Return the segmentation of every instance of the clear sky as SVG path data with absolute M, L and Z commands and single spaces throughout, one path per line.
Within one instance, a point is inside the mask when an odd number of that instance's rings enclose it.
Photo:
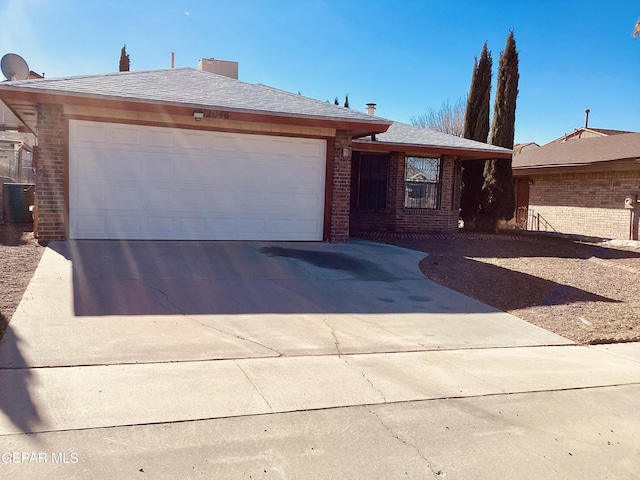
M 516 119 L 516 142 L 536 141 L 540 145 L 584 125 L 584 110 L 589 107 L 591 127 L 640 131 L 640 40 L 630 36 L 640 15 L 639 0 L 478 1 L 379 0 L 0 0 L 0 53 L 17 53 L 27 60 L 29 68 L 50 78 L 117 71 L 121 47 L 126 43 L 133 71 L 169 68 L 171 52 L 175 52 L 176 66 L 196 67 L 200 57 L 239 61 L 239 80 L 263 84 L 322 100 L 343 99 L 348 92 L 351 108 L 364 111 L 366 102 L 377 102 L 379 116 L 407 123 L 430 107 L 437 108 L 447 99 L 453 102 L 468 93 L 474 60 L 486 40 L 494 60 L 494 85 L 499 56 L 511 28 L 514 32 L 520 56 L 520 80 Z

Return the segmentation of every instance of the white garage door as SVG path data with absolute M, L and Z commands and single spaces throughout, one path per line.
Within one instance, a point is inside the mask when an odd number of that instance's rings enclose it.
M 69 189 L 70 237 L 76 239 L 191 239 L 254 240 L 322 240 L 323 233 L 326 144 L 324 140 L 213 132 L 71 120 L 69 128 Z

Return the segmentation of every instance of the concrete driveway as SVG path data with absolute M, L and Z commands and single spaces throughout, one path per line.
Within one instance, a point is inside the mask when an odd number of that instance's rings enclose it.
M 565 471 L 565 478 L 588 478 L 596 472 L 609 472 L 614 478 L 633 478 L 639 464 L 639 440 L 630 426 L 640 415 L 626 406 L 640 391 L 640 347 L 636 344 L 581 348 L 562 338 L 426 280 L 417 268 L 423 253 L 357 240 L 348 244 L 227 242 L 125 242 L 77 241 L 50 244 L 0 345 L 0 477 L 18 478 L 144 478 L 333 478 L 503 478 L 535 478 Z

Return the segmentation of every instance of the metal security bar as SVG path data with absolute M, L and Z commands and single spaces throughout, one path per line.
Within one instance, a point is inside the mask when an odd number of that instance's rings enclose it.
M 442 163 L 439 158 L 411 157 L 406 157 L 405 168 L 405 199 L 404 204 L 405 208 L 428 209 L 438 209 L 440 206 L 441 188 L 442 168 Z

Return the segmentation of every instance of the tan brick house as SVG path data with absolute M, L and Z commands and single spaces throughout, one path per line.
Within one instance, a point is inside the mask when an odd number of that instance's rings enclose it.
M 434 132 L 426 134 L 410 126 L 261 85 L 189 68 L 5 82 L 0 84 L 0 98 L 36 137 L 36 228 L 40 241 L 72 239 L 210 239 L 343 241 L 349 238 L 350 228 L 412 230 L 457 228 L 456 171 L 465 159 L 510 156 L 511 151 Z M 376 187 L 386 195 L 374 201 L 375 191 L 363 179 L 376 177 L 381 183 Z M 376 169 L 371 168 L 370 158 L 377 158 Z
M 577 130 L 565 139 L 561 138 L 543 146 L 513 155 L 513 172 L 516 183 L 516 198 L 519 209 L 518 219 L 521 226 L 531 230 L 539 230 L 611 239 L 636 240 L 638 236 L 639 207 L 635 200 L 640 192 L 640 133 L 629 133 L 612 130 L 592 129 L 583 128 Z M 634 199 L 625 203 L 625 199 Z

